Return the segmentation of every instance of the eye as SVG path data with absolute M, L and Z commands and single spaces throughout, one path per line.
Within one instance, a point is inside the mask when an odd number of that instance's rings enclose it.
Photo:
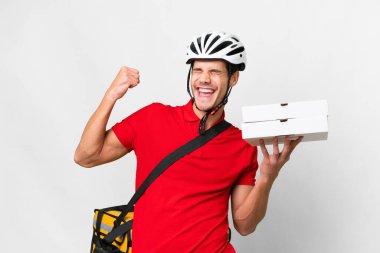
M 222 71 L 218 70 L 211 70 L 210 73 L 214 75 L 218 75 L 222 74 Z

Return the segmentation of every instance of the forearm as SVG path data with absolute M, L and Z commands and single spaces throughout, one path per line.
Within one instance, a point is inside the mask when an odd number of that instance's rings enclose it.
M 279 152 L 278 139 L 277 137 L 273 139 L 273 155 L 270 156 L 265 146 L 264 140 L 260 139 L 260 145 L 263 155 L 263 159 L 260 165 L 260 176 L 254 187 L 248 190 L 249 192 L 243 190 L 239 192 L 237 188 L 234 199 L 235 199 L 235 206 L 237 202 L 239 206 L 235 207 L 234 206 L 233 217 L 235 228 L 243 235 L 247 235 L 253 232 L 258 224 L 264 217 L 266 213 L 271 188 L 281 169 L 289 159 L 290 155 L 298 144 L 302 141 L 303 137 L 300 137 L 295 140 L 291 140 L 287 137 L 285 137 L 284 148 L 283 146 L 282 152 Z
M 101 102 L 96 110 L 90 118 L 85 127 L 79 143 L 75 153 L 75 158 L 74 158 L 77 163 L 87 163 L 92 160 L 92 158 L 97 156 L 101 151 L 104 143 L 106 132 L 106 128 L 110 115 L 115 103 L 116 103 L 116 99 L 113 98 L 106 93 Z
M 255 185 L 249 193 L 242 204 L 239 206 L 234 215 L 234 221 L 235 227 L 239 228 L 239 229 L 243 235 L 247 235 L 253 232 L 258 224 L 264 217 L 267 209 L 270 191 L 274 181 L 274 178 L 260 176 Z

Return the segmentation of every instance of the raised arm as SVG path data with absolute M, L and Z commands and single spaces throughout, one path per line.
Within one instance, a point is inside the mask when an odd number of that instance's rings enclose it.
M 123 97 L 129 88 L 132 88 L 139 84 L 139 71 L 135 69 L 122 66 L 114 80 L 106 92 L 100 104 L 87 123 L 84 130 L 80 141 L 75 152 L 74 161 L 78 164 L 84 167 L 92 167 L 109 162 L 113 161 L 125 155 L 128 151 L 120 142 L 112 130 L 106 131 L 106 126 L 113 108 L 117 100 Z

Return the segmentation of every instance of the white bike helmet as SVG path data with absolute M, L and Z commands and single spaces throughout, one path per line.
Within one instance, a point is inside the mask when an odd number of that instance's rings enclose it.
M 243 45 L 240 41 L 237 36 L 228 33 L 222 32 L 208 32 L 194 38 L 191 43 L 187 48 L 187 56 L 186 63 L 188 64 L 192 63 L 195 59 L 221 59 L 227 62 L 237 66 L 237 70 L 242 71 L 245 69 L 246 63 L 246 53 Z

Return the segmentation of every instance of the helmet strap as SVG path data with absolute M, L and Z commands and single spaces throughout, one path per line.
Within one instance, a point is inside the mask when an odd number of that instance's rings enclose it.
M 190 81 L 191 73 L 193 65 L 193 63 L 191 63 L 188 74 L 187 79 L 187 91 L 192 100 L 193 104 L 194 102 L 195 101 L 193 96 L 190 90 Z

